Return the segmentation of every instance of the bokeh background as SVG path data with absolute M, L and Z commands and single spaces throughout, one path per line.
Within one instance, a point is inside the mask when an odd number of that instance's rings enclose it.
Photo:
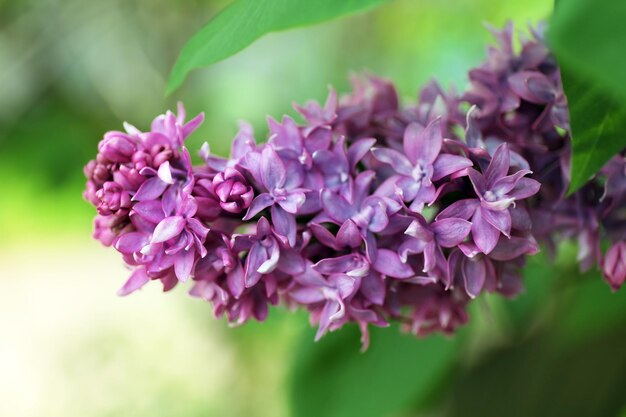
M 314 347 L 306 315 L 273 309 L 267 322 L 230 330 L 224 321 L 213 320 L 210 306 L 186 296 L 184 287 L 163 296 L 156 284 L 123 299 L 114 294 L 127 276 L 119 257 L 90 238 L 94 209 L 82 200 L 83 166 L 94 154 L 104 131 L 121 128 L 123 120 L 146 129 L 153 117 L 183 100 L 191 116 L 204 110 L 207 121 L 187 143 L 194 150 L 207 140 L 216 153 L 226 154 L 240 119 L 251 121 L 259 138 L 265 137 L 265 115 L 294 114 L 290 103 L 324 98 L 329 84 L 347 92 L 349 73 L 367 71 L 394 80 L 403 99 L 413 100 L 420 86 L 434 76 L 445 85 L 464 89 L 467 70 L 482 61 L 490 36 L 483 23 L 501 26 L 510 18 L 522 28 L 550 16 L 552 0 L 396 0 L 370 13 L 302 29 L 268 35 L 231 59 L 195 72 L 172 97 L 164 97 L 165 80 L 183 43 L 229 1 L 185 0 L 0 0 L 0 416 L 45 416 L 256 416 L 325 415 L 324 397 L 304 411 L 298 403 L 302 391 L 315 390 L 334 361 L 319 363 L 317 377 L 307 381 L 306 364 L 315 348 L 330 349 L 324 340 Z M 565 272 L 555 273 L 538 260 L 528 270 L 529 291 L 513 304 L 489 299 L 475 306 L 472 325 L 464 333 L 463 352 L 442 378 L 447 382 L 429 397 L 426 408 L 406 406 L 399 416 L 580 415 L 618 415 L 623 406 L 625 343 L 623 306 L 603 303 L 611 293 L 598 279 L 579 278 L 568 262 L 567 248 L 557 262 Z M 567 295 L 556 302 L 539 296 L 548 286 Z M 358 355 L 359 345 L 350 329 L 343 344 Z M 586 290 L 565 286 L 558 277 L 574 277 Z M 401 338 L 404 350 L 424 341 Z M 571 312 L 572 300 L 594 300 Z M 393 343 L 383 355 L 395 355 Z M 365 382 L 346 380 L 352 387 Z M 427 351 L 436 361 L 438 350 Z M 575 384 L 585 379 L 584 390 Z

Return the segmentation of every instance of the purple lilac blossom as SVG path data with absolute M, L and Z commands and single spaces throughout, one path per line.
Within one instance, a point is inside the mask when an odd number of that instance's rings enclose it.
M 204 164 L 193 167 L 183 140 L 202 122 L 202 114 L 186 124 L 183 109 L 157 117 L 147 133 L 125 124 L 126 132 L 108 132 L 100 143 L 97 158 L 84 167 L 88 180 L 84 197 L 97 208 L 94 237 L 119 251 L 133 273 L 118 293 L 125 296 L 153 280 L 160 280 L 166 291 L 191 278 L 190 295 L 212 303 L 215 315 L 237 325 L 266 318 L 271 304 L 307 308 L 312 323 L 318 326 L 317 339 L 349 322 L 360 326 L 364 348 L 369 342 L 368 327 L 400 322 L 406 330 L 419 336 L 435 332 L 451 333 L 468 321 L 467 304 L 486 291 L 512 298 L 523 290 L 521 271 L 527 257 L 538 252 L 540 242 L 550 248 L 560 236 L 579 239 L 581 267 L 601 265 L 605 278 L 615 290 L 626 280 L 626 158 L 617 155 L 595 179 L 572 197 L 566 197 L 570 152 L 567 110 L 556 63 L 547 50 L 538 30 L 515 51 L 510 25 L 496 35 L 500 47 L 489 49 L 487 62 L 469 72 L 470 87 L 463 95 L 445 91 L 433 80 L 420 92 L 416 104 L 402 106 L 391 82 L 369 75 L 353 78 L 353 92 L 340 98 L 332 89 L 324 106 L 314 102 L 295 107 L 305 121 L 301 124 L 286 115 L 280 122 L 268 117 L 268 141 L 257 145 L 251 126 L 242 122 L 228 158 L 212 155 L 206 143 L 199 152 Z M 600 249 L 600 239 L 607 237 L 614 243 L 604 256 Z

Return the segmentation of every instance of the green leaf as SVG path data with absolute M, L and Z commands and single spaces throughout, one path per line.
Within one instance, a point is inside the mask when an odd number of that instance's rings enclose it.
M 569 194 L 573 193 L 582 186 L 605 165 L 607 161 L 626 147 L 626 105 L 619 102 L 613 97 L 588 81 L 584 81 L 565 64 L 561 64 L 561 71 L 569 105 L 571 130 L 572 134 L 572 155 L 571 180 Z
M 563 78 L 564 88 L 569 104 L 573 146 L 572 179 L 569 190 L 571 194 L 583 185 L 613 156 L 626 147 L 626 55 L 623 51 L 626 44 L 626 2 L 610 0 L 565 0 L 559 1 L 551 21 L 548 37 L 551 46 L 559 60 Z
M 457 342 L 460 336 L 450 339 L 437 335 L 422 339 L 400 333 L 398 328 L 375 328 L 371 330 L 371 344 L 367 352 L 361 353 L 358 330 L 354 326 L 346 327 L 337 332 L 326 335 L 320 342 L 314 344 L 310 333 L 306 334 L 295 358 L 290 387 L 290 400 L 293 416 L 298 417 L 343 417 L 347 416 L 374 417 L 393 415 L 426 401 L 450 370 L 457 357 Z
M 236 53 L 267 33 L 314 24 L 378 6 L 389 0 L 235 0 L 208 23 L 187 42 L 173 68 L 168 81 L 167 94 L 171 93 L 180 86 L 189 72 L 193 69 L 218 62 Z

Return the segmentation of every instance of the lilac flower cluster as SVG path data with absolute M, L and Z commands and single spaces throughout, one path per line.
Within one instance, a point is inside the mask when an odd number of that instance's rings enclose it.
M 503 31 L 493 31 L 499 43 L 497 48 L 489 48 L 487 62 L 469 72 L 470 87 L 460 100 L 477 107 L 470 121 L 472 131 L 477 132 L 474 140 L 482 142 L 487 149 L 492 149 L 503 141 L 508 143 L 518 165 L 533 170 L 532 177 L 541 183 L 542 187 L 529 206 L 533 225 L 532 234 L 548 248 L 553 250 L 557 242 L 569 237 L 578 240 L 578 261 L 583 272 L 598 264 L 603 271 L 606 280 L 615 291 L 626 281 L 626 149 L 617 155 L 591 180 L 570 198 L 566 196 L 570 181 L 571 153 L 567 104 L 561 84 L 558 65 L 543 41 L 542 30 L 532 31 L 533 39 L 522 39 L 521 51 L 515 52 L 513 45 L 513 27 L 510 23 Z M 610 242 L 610 247 L 603 256 L 601 241 Z
M 184 109 L 157 117 L 147 133 L 125 124 L 126 132 L 108 132 L 100 143 L 98 157 L 84 168 L 88 181 L 84 197 L 97 208 L 94 237 L 118 250 L 133 272 L 119 293 L 126 296 L 152 280 L 160 280 L 166 291 L 192 277 L 191 295 L 211 302 L 216 316 L 224 316 L 233 324 L 266 319 L 269 304 L 308 308 L 312 323 L 318 325 L 317 338 L 352 321 L 361 328 L 364 347 L 368 344 L 368 325 L 385 326 L 396 320 L 417 336 L 436 331 L 449 333 L 467 321 L 466 304 L 485 291 L 511 297 L 522 290 L 520 271 L 527 256 L 538 252 L 538 239 L 550 243 L 557 233 L 581 238 L 583 259 L 598 259 L 614 289 L 625 280 L 624 203 L 626 176 L 624 157 L 616 157 L 603 171 L 603 192 L 598 179 L 570 198 L 564 197 L 568 182 L 569 142 L 566 105 L 556 64 L 539 37 L 524 41 L 521 53 L 512 50 L 512 27 L 496 32 L 501 48 L 490 50 L 486 64 L 470 72 L 471 87 L 461 96 L 445 92 L 433 81 L 423 89 L 415 106 L 401 107 L 393 85 L 372 75 L 354 79 L 352 93 L 340 99 L 332 90 L 324 106 L 314 102 L 295 107 L 305 121 L 301 124 L 286 116 L 280 121 L 268 118 L 269 139 L 258 144 L 249 125 L 242 123 L 228 158 L 214 156 L 206 143 L 199 152 L 204 164 L 193 167 L 183 141 L 202 122 L 202 114 L 186 124 Z M 612 235 L 615 244 L 602 259 L 598 248 L 601 230 Z

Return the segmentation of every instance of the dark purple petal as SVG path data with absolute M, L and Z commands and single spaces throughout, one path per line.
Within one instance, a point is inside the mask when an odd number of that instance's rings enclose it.
M 497 243 L 501 232 L 499 231 L 484 219 L 483 220 L 482 213 L 483 209 L 477 209 L 472 218 L 472 233 L 473 239 L 476 245 L 483 253 L 488 254 L 493 250 Z
M 481 208 L 481 215 L 483 220 L 484 220 L 508 237 L 510 236 L 511 226 L 512 221 L 511 216 L 508 210 L 499 211 Z
M 537 242 L 533 239 L 513 236 L 509 239 L 501 239 L 493 250 L 489 255 L 490 258 L 499 261 L 507 261 L 515 259 L 523 255 L 531 255 L 539 252 L 539 248 Z
M 470 167 L 467 171 L 469 177 L 477 196 L 482 197 L 487 190 L 487 184 L 483 175 L 474 169 Z
M 472 298 L 475 298 L 482 290 L 485 283 L 486 273 L 485 263 L 481 260 L 476 260 L 466 259 L 463 263 L 462 271 L 466 293 Z

